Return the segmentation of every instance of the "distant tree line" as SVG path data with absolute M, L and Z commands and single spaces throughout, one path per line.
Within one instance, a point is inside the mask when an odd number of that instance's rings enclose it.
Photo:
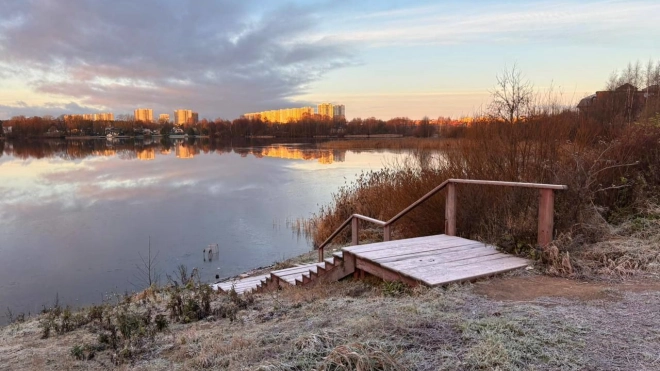
M 203 119 L 196 123 L 188 123 L 177 126 L 186 134 L 225 138 L 270 136 L 288 138 L 339 137 L 349 135 L 364 135 L 395 134 L 405 136 L 430 137 L 439 135 L 446 136 L 455 136 L 465 124 L 461 122 L 442 117 L 432 120 L 426 117 L 417 121 L 404 117 L 397 117 L 386 121 L 372 117 L 364 119 L 356 118 L 351 120 L 308 117 L 287 123 L 277 123 L 241 117 L 231 121 L 219 118 L 213 120 Z M 97 121 L 85 120 L 78 117 L 70 118 L 46 116 L 42 117 L 35 116 L 31 117 L 17 116 L 0 123 L 6 128 L 11 127 L 11 132 L 6 135 L 12 137 L 49 137 L 72 136 L 93 136 L 104 135 L 107 127 L 125 135 L 142 134 L 145 129 L 167 135 L 172 133 L 175 125 L 168 122 L 160 122 L 156 123 L 136 121 L 128 117 L 112 121 Z

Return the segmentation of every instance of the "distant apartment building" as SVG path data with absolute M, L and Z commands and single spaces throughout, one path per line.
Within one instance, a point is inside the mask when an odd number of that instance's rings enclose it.
M 181 109 L 174 111 L 174 125 L 182 125 L 187 123 L 192 124 L 196 124 L 198 121 L 198 113 L 191 110 Z
M 170 121 L 170 115 L 168 114 L 160 114 L 159 116 L 159 120 L 157 120 L 161 123 L 165 123 Z
M 330 103 L 322 103 L 317 106 L 317 114 L 323 117 L 333 118 L 334 114 L 334 108 L 332 104 Z
M 95 114 L 84 114 L 64 115 L 64 121 L 77 120 L 100 121 L 114 121 L 114 113 L 97 113 Z
M 342 104 L 322 103 L 317 106 L 317 114 L 322 117 L 333 119 L 334 118 L 341 118 L 345 119 L 345 106 Z
M 94 114 L 93 120 L 96 121 L 114 121 L 114 114 L 112 113 L 96 113 L 98 114 Z
M 66 122 L 78 120 L 84 120 L 84 115 L 78 114 L 71 114 L 67 115 L 63 115 L 64 121 Z
M 260 120 L 276 123 L 287 123 L 291 121 L 297 121 L 307 117 L 313 116 L 314 112 L 314 107 L 301 107 L 299 108 L 291 108 L 274 110 L 252 113 L 247 113 L 243 115 L 245 118 L 252 119 L 262 119 Z
M 135 121 L 149 122 L 149 123 L 153 122 L 153 109 L 139 108 L 134 111 L 134 117 Z
M 342 103 L 341 105 L 334 105 L 333 108 L 333 116 L 334 118 L 338 118 L 345 119 L 345 107 Z

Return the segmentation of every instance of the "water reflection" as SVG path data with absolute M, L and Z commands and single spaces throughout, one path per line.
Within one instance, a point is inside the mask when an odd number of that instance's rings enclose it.
M 80 159 L 97 156 L 116 156 L 123 159 L 135 159 L 147 161 L 154 160 L 159 156 L 169 156 L 174 148 L 175 157 L 181 159 L 191 159 L 200 154 L 217 153 L 215 154 L 236 153 L 243 157 L 251 155 L 257 158 L 268 157 L 295 160 L 315 160 L 322 164 L 330 164 L 345 161 L 346 150 L 317 149 L 313 144 L 301 145 L 243 142 L 219 142 L 206 139 L 163 139 L 156 141 L 150 139 L 140 140 L 115 138 L 111 140 L 65 140 L 22 141 L 2 143 L 0 155 L 4 154 L 23 159 L 34 158 L 38 159 L 55 157 L 69 160 Z
M 71 305 L 98 302 L 105 293 L 136 289 L 127 282 L 140 262 L 138 252 L 145 254 L 150 240 L 153 250 L 159 252 L 159 266 L 163 274 L 172 274 L 179 264 L 198 269 L 203 280 L 211 281 L 217 275 L 225 277 L 308 251 L 311 247 L 308 241 L 298 239 L 284 226 L 285 220 L 306 217 L 328 202 L 338 187 L 355 178 L 360 171 L 377 169 L 399 154 L 388 153 L 319 150 L 309 144 L 230 144 L 190 140 L 139 142 L 120 140 L 109 141 L 61 141 L 1 142 L 0 173 L 0 303 L 9 303 L 16 312 L 35 312 L 51 302 L 57 292 L 62 301 Z M 209 244 L 219 244 L 211 259 L 200 254 Z

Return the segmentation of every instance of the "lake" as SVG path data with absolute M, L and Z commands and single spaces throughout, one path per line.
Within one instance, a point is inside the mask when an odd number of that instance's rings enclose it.
M 52 304 L 57 294 L 61 303 L 76 306 L 100 302 L 109 295 L 142 289 L 144 285 L 139 278 L 140 254 L 146 258 L 150 244 L 164 284 L 166 274 L 172 275 L 178 265 L 183 264 L 190 270 L 196 267 L 203 281 L 214 281 L 216 275 L 227 277 L 310 251 L 311 243 L 293 232 L 286 222 L 309 216 L 331 200 L 331 194 L 364 170 L 378 169 L 404 155 L 389 151 L 355 151 L 319 149 L 311 143 L 217 143 L 206 140 L 115 140 L 101 140 L 10 142 L 0 140 L 0 308 L 5 313 L 7 306 L 15 312 L 35 313 Z M 204 260 L 203 249 L 217 242 L 219 252 L 212 261 Z

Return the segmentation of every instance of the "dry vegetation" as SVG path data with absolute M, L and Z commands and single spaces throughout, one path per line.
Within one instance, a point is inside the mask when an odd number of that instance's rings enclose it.
M 659 231 L 657 225 L 660 188 L 660 97 L 650 98 L 633 121 L 630 111 L 601 106 L 598 112 L 584 113 L 562 109 L 549 98 L 542 104 L 530 97 L 517 97 L 517 106 L 496 99 L 491 115 L 478 120 L 464 130 L 461 138 L 448 141 L 437 140 L 440 150 L 415 149 L 405 161 L 388 166 L 383 170 L 360 174 L 356 181 L 339 189 L 333 200 L 308 221 L 315 245 L 321 244 L 350 214 L 357 213 L 383 220 L 389 219 L 446 179 L 454 178 L 562 184 L 569 186 L 568 191 L 556 191 L 555 216 L 556 243 L 542 250 L 536 247 L 538 191 L 528 189 L 465 185 L 458 185 L 458 214 L 457 227 L 459 235 L 496 244 L 506 251 L 536 259 L 544 263 L 550 273 L 573 275 L 612 273 L 626 274 L 637 270 L 656 269 L 660 261 L 656 235 Z M 394 239 L 443 233 L 445 193 L 441 192 L 394 224 L 392 235 Z M 514 69 L 502 78 L 513 84 L 524 85 Z M 377 232 L 364 223 L 363 238 L 378 240 Z M 349 241 L 347 229 L 338 241 Z M 442 143 L 451 143 L 448 149 Z
M 179 369 L 280 370 L 378 370 L 498 369 L 502 370 L 557 369 L 652 369 L 657 367 L 660 342 L 660 284 L 641 290 L 628 290 L 624 285 L 594 286 L 590 297 L 575 299 L 562 298 L 565 283 L 545 278 L 543 297 L 522 297 L 499 301 L 480 295 L 501 287 L 486 282 L 433 289 L 409 289 L 402 285 L 372 281 L 346 281 L 313 287 L 293 288 L 273 293 L 244 297 L 213 293 L 210 302 L 211 313 L 203 319 L 185 323 L 171 316 L 168 307 L 172 291 L 149 292 L 119 304 L 88 308 L 72 315 L 81 321 L 67 331 L 55 332 L 44 339 L 42 323 L 49 314 L 5 327 L 0 332 L 0 369 L 127 369 L 146 370 Z M 523 283 L 538 276 L 521 275 L 506 280 Z M 168 324 L 159 330 L 155 323 L 164 315 Z M 117 324 L 116 336 L 106 329 Z M 119 320 L 122 313 L 137 320 Z M 574 290 L 583 290 L 585 285 L 575 284 Z

